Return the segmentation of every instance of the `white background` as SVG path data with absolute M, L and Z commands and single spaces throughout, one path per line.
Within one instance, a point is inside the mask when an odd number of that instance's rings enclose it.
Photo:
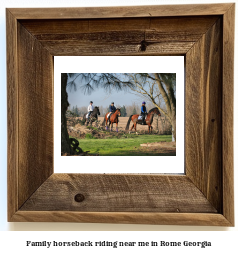
M 78 57 L 54 57 L 54 144 L 54 172 L 57 173 L 148 173 L 184 173 L 184 56 L 143 56 L 143 65 L 141 65 L 141 57 L 135 56 L 104 56 Z M 79 165 L 89 165 L 89 157 L 85 156 L 61 156 L 61 73 L 80 73 L 78 72 L 87 73 L 152 73 L 156 72 L 167 73 L 176 73 L 176 100 L 177 106 L 176 110 L 177 114 L 176 133 L 176 156 L 119 156 L 98 156 L 90 157 L 90 167 L 83 167 Z M 108 166 L 111 161 L 114 166 L 112 167 L 105 166 L 105 158 Z M 148 169 L 148 159 L 151 165 Z M 113 163 L 119 159 L 120 163 Z M 133 167 L 123 165 L 131 165 L 133 162 Z M 157 163 L 160 166 L 154 167 Z M 79 63 L 83 63 L 81 66 Z M 120 104 L 120 98 L 118 100 Z M 161 166 L 166 165 L 166 167 Z
M 29 253 L 33 251 L 41 253 L 43 249 L 39 248 L 26 250 L 25 245 L 25 240 L 33 240 L 37 241 L 46 240 L 68 239 L 75 240 L 89 238 L 107 240 L 112 238 L 117 239 L 131 241 L 135 238 L 139 240 L 157 239 L 158 241 L 163 238 L 171 241 L 191 239 L 194 241 L 201 240 L 213 241 L 213 245 L 212 249 L 208 248 L 204 249 L 176 249 L 169 248 L 160 253 L 167 253 L 173 251 L 177 253 L 187 253 L 193 251 L 193 253 L 225 253 L 223 252 L 237 253 L 237 248 L 238 226 L 233 228 L 215 227 L 166 226 L 150 225 L 99 224 L 85 223 L 86 224 L 68 223 L 7 223 L 6 209 L 7 201 L 6 195 L 7 191 L 7 169 L 6 150 L 7 144 L 6 115 L 6 54 L 5 31 L 5 7 L 61 7 L 98 6 L 139 5 L 170 4 L 212 3 L 235 2 L 230 0 L 190 1 L 167 1 L 163 0 L 153 1 L 132 1 L 128 0 L 114 1 L 92 1 L 86 0 L 82 1 L 70 0 L 59 0 L 55 1 L 43 0 L 35 0 L 34 2 L 29 0 L 1 0 L 0 7 L 0 81 L 0 117 L 1 121 L 0 128 L 0 170 L 0 229 L 3 231 L 25 231 L 30 230 L 38 232 L 0 232 L 0 247 L 3 253 L 11 253 L 11 251 Z M 238 109 L 237 76 L 236 71 L 235 76 L 235 101 L 234 99 L 235 114 L 234 118 L 235 122 L 234 143 L 235 177 L 236 217 L 238 217 L 237 195 L 238 173 L 237 175 L 238 161 L 238 156 L 236 156 L 238 148 L 237 130 L 238 122 Z M 77 231 L 116 231 L 114 232 L 72 232 L 68 233 L 64 232 L 40 232 L 41 231 L 57 230 L 60 231 L 66 230 Z M 235 50 L 235 68 L 237 71 L 237 50 Z M 62 248 L 54 252 L 59 253 L 70 250 Z M 109 252 L 104 249 L 97 249 L 97 252 Z M 236 39 L 237 35 L 238 23 L 236 18 Z M 138 232 L 125 232 L 127 231 L 140 231 Z M 162 232 L 160 231 L 171 231 L 173 232 Z M 146 230 L 151 232 L 141 232 Z M 220 231 L 218 232 L 208 232 L 210 231 Z M 77 253 L 81 252 L 77 248 Z M 236 5 L 236 14 L 238 13 Z M 158 253 L 161 249 L 155 251 Z M 142 250 L 144 253 L 147 249 Z M 183 232 L 175 232 L 177 231 L 185 231 Z M 150 250 L 151 253 L 156 252 Z M 236 224 L 238 223 L 236 218 Z

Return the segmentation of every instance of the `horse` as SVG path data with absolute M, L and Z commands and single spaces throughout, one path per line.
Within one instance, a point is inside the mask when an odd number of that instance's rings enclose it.
M 108 117 L 108 116 L 110 112 L 108 112 L 105 116 L 104 120 L 102 124 L 102 126 L 105 126 L 105 122 L 106 124 L 106 129 L 107 131 L 109 127 L 110 130 L 110 123 L 111 125 L 111 130 L 112 132 L 113 124 L 114 123 L 116 123 L 116 130 L 118 133 L 118 125 L 119 119 L 118 121 L 118 116 L 121 116 L 120 108 L 117 108 L 115 112 L 113 113 L 111 113 L 110 118 L 109 120 Z M 109 122 L 109 126 L 107 126 L 107 122 Z
M 87 127 L 89 123 L 90 122 L 92 126 L 92 122 L 96 122 L 94 121 L 98 120 L 98 115 L 100 115 L 99 107 L 95 106 L 92 112 L 89 117 L 90 118 L 86 118 L 86 115 L 89 113 L 85 113 L 83 116 L 83 121 L 84 119 Z
M 157 107 L 153 108 L 152 108 L 147 115 L 145 120 L 146 124 L 147 126 L 148 124 L 148 132 L 149 134 L 152 133 L 152 125 L 154 114 L 158 114 L 156 115 L 161 116 L 160 112 Z M 142 120 L 138 120 L 139 114 L 135 114 L 137 115 L 132 115 L 130 116 L 126 126 L 126 131 L 129 130 L 130 121 L 134 122 L 133 123 L 132 128 L 131 126 L 130 132 L 134 127 L 136 132 L 136 124 L 142 124 Z

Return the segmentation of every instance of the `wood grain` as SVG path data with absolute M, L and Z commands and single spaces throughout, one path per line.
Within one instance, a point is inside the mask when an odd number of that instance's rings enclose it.
M 227 227 L 232 226 L 223 215 L 219 214 L 205 213 L 166 213 L 144 212 L 85 212 L 63 211 L 19 211 L 13 216 L 12 221 L 19 222 L 67 222 L 90 223 L 112 223 L 135 224 L 171 225 L 212 226 L 225 226 Z
M 8 176 L 8 220 L 10 220 L 12 216 L 18 209 L 18 152 L 18 106 L 18 67 L 17 60 L 18 62 L 17 51 L 17 21 L 11 13 L 7 9 L 6 14 L 6 21 L 7 43 L 7 110 L 8 140 L 7 154 Z
M 20 210 L 35 211 L 77 211 L 100 212 L 104 211 L 109 212 L 127 211 L 146 212 L 175 212 L 188 213 L 194 212 L 217 213 L 216 209 L 209 203 L 205 197 L 186 176 L 140 175 L 115 175 L 93 174 L 54 174 L 48 179 L 39 188 L 25 203 Z M 73 199 L 78 194 L 83 194 L 85 198 L 83 202 L 78 203 Z
M 18 187 L 19 191 L 18 198 L 19 208 L 53 172 L 53 75 L 53 59 L 46 49 L 44 49 L 36 39 L 25 30 L 25 28 L 18 23 L 18 62 L 19 72 L 18 76 L 19 80 L 19 99 L 18 103 L 19 109 L 19 134 L 18 138 L 19 144 L 19 157 L 18 161 L 19 165 L 18 176 L 19 174 Z
M 184 42 L 179 43 L 174 42 L 170 43 L 162 42 L 164 43 L 157 43 L 153 45 L 147 47 L 146 52 L 139 50 L 141 45 L 139 42 L 119 44 L 118 42 L 113 43 L 101 44 L 96 44 L 88 43 L 82 44 L 78 42 L 70 41 L 71 42 L 66 41 L 62 42 L 63 41 L 52 41 L 45 43 L 43 41 L 42 45 L 53 55 L 58 56 L 101 56 L 99 55 L 106 56 L 123 56 L 132 55 L 136 56 L 151 55 L 182 55 L 186 54 L 186 52 L 190 50 L 194 43 L 190 42 Z
M 34 36 L 38 35 L 40 41 L 41 37 L 51 36 L 55 36 L 59 35 L 67 37 L 67 36 L 72 35 L 84 33 L 88 33 L 124 31 L 141 31 L 150 30 L 163 34 L 186 34 L 187 36 L 200 35 L 205 33 L 217 20 L 220 17 L 216 15 L 215 16 L 182 17 L 171 17 L 167 18 L 163 17 L 155 18 L 157 17 L 143 18 L 130 18 L 92 19 L 86 19 L 46 20 L 42 19 L 38 20 L 20 20 L 19 22 Z
M 233 126 L 234 98 L 233 100 L 234 92 L 234 34 L 235 12 L 235 4 L 233 4 L 231 8 L 227 11 L 223 17 L 223 68 L 222 107 L 222 137 L 223 155 L 222 159 L 223 167 L 223 202 L 224 204 L 223 209 L 223 213 L 226 218 L 234 225 L 234 169 L 233 154 L 234 150 L 233 145 Z
M 186 55 L 186 142 L 185 148 L 186 152 L 186 174 L 204 194 L 214 207 L 220 212 L 222 211 L 222 143 L 222 126 L 221 122 L 222 116 L 222 106 L 221 104 L 222 92 L 222 25 L 220 18 L 203 36 Z
M 201 17 L 190 18 L 190 17 L 170 18 L 168 23 L 168 18 L 147 18 L 123 19 L 69 20 L 46 20 L 21 21 L 21 24 L 53 55 L 61 56 L 66 55 L 153 55 L 160 54 L 162 55 L 185 54 L 217 20 L 219 16 L 209 16 L 205 18 Z M 146 52 L 140 52 L 140 46 L 143 39 L 151 43 L 147 48 Z
M 232 3 L 224 3 L 222 4 L 202 4 L 180 5 L 157 5 L 143 6 L 111 7 L 100 7 L 68 8 L 11 8 L 9 9 L 12 13 L 18 20 L 25 19 L 76 19 L 107 18 L 111 18 L 146 17 L 161 17 L 165 16 L 169 17 L 176 16 L 189 16 L 212 15 L 221 15 L 225 13 L 232 5 Z

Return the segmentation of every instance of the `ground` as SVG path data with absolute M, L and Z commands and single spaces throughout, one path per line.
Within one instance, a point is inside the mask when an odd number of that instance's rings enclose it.
M 122 118 L 121 116 L 119 123 L 119 131 L 117 132 L 114 124 L 113 131 L 106 131 L 105 127 L 101 126 L 102 118 L 99 118 L 99 122 L 95 123 L 91 126 L 86 126 L 82 124 L 81 118 L 68 119 L 68 130 L 69 136 L 78 140 L 79 142 L 79 146 L 84 152 L 82 155 L 116 156 L 118 155 L 125 156 L 176 156 L 176 143 L 172 142 L 172 135 L 159 135 L 159 130 L 154 130 L 152 135 L 147 133 L 148 126 L 144 126 L 138 125 L 137 132 L 133 131 L 130 133 L 127 131 L 125 131 L 125 128 L 128 118 Z

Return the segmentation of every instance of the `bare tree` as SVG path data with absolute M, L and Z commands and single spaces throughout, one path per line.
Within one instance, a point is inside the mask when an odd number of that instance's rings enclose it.
M 169 120 L 172 125 L 172 130 L 175 141 L 176 141 L 176 94 L 176 74 L 162 74 L 155 73 L 155 79 L 165 103 L 167 111 L 165 115 L 167 116 Z

